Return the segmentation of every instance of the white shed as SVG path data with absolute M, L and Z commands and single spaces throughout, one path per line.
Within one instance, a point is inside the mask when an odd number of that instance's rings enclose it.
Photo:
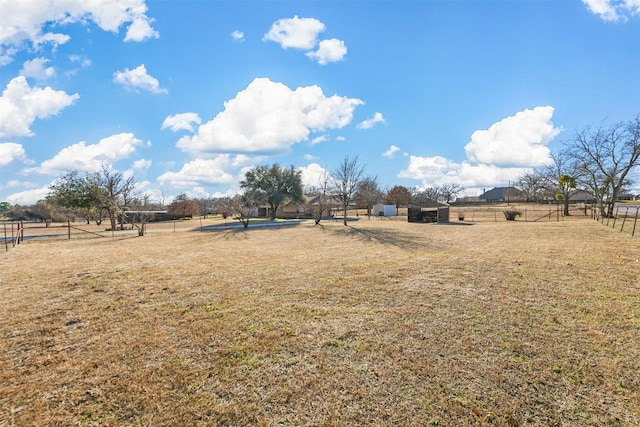
M 372 211 L 372 215 L 377 216 L 396 216 L 397 214 L 397 210 L 395 205 L 391 204 L 376 204 L 375 206 L 374 204 Z

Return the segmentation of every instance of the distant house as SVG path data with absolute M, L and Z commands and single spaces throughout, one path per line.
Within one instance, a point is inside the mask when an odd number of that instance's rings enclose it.
M 595 200 L 594 196 L 590 192 L 582 190 L 578 190 L 569 197 L 569 201 L 572 202 L 576 202 L 593 203 Z
M 499 203 L 502 202 L 522 202 L 526 201 L 526 197 L 524 196 L 523 192 L 514 187 L 496 187 L 488 191 L 487 191 L 479 196 L 478 199 L 483 202 Z

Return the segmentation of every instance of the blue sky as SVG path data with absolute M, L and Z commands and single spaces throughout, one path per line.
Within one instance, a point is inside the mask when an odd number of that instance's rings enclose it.
M 274 163 L 301 168 L 305 183 L 313 186 L 323 169 L 333 169 L 346 156 L 358 155 L 368 175 L 377 176 L 382 186 L 430 187 L 452 182 L 465 186 L 467 195 L 478 195 L 485 189 L 508 184 L 524 173 L 549 162 L 549 154 L 584 126 L 631 119 L 640 112 L 640 0 L 462 1 L 268 1 L 114 0 L 106 4 L 85 0 L 0 0 L 0 200 L 29 205 L 46 196 L 49 184 L 69 170 L 92 172 L 106 165 L 136 178 L 138 193 L 166 201 L 179 194 L 202 197 L 234 194 L 248 167 Z

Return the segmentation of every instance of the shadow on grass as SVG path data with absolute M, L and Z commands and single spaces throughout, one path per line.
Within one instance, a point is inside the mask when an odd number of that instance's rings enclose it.
M 256 229 L 275 229 L 285 227 L 290 227 L 299 225 L 302 221 L 271 222 L 258 221 L 250 223 L 247 229 L 240 222 L 234 223 L 229 223 L 198 228 L 191 230 L 195 232 L 214 232 L 221 235 L 223 238 L 228 239 L 248 238 L 247 232 L 248 233 Z
M 405 231 L 394 229 L 375 228 L 377 229 L 359 228 L 349 225 L 343 228 L 322 228 L 323 230 L 332 233 L 337 236 L 347 236 L 361 241 L 393 246 L 404 249 L 414 249 L 431 243 L 431 239 L 427 233 L 429 227 L 437 227 L 442 225 L 461 226 L 469 226 L 474 224 L 468 223 L 450 223 L 428 224 L 424 224 L 425 229 L 425 233 L 416 233 L 415 228 Z

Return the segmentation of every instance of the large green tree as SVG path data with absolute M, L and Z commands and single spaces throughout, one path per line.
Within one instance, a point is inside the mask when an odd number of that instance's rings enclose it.
M 252 168 L 245 173 L 245 179 L 241 181 L 240 185 L 245 191 L 249 191 L 256 194 L 257 198 L 262 200 L 269 205 L 270 211 L 270 216 L 273 221 L 276 217 L 278 208 L 283 205 L 289 203 L 302 203 L 305 201 L 301 176 L 301 171 L 297 170 L 292 166 L 288 168 L 283 168 L 277 163 L 270 166 L 263 165 Z
M 50 191 L 46 199 L 51 202 L 61 207 L 68 209 L 85 218 L 88 224 L 92 218 L 96 220 L 99 225 L 103 216 L 98 212 L 102 209 L 101 192 L 96 179 L 92 176 L 87 174 L 82 174 L 75 170 L 71 170 L 62 176 L 56 179 L 53 184 L 49 187 Z
M 50 187 L 49 199 L 61 206 L 81 212 L 88 219 L 92 213 L 105 211 L 110 219 L 111 229 L 115 231 L 118 217 L 133 198 L 133 193 L 135 186 L 135 179 L 131 177 L 126 177 L 120 172 L 114 170 L 104 164 L 101 171 L 89 174 L 81 174 L 77 171 L 71 171 L 56 180 Z

